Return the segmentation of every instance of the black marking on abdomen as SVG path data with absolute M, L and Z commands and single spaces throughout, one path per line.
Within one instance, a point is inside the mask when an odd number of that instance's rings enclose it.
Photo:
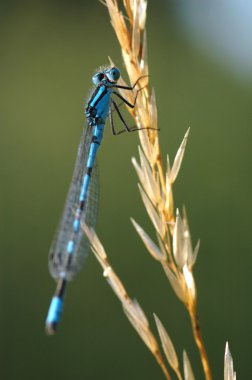
M 65 293 L 67 282 L 67 280 L 66 279 L 63 279 L 59 280 L 57 288 L 55 292 L 55 296 L 61 298 L 59 299 L 63 299 Z
M 81 211 L 83 211 L 85 206 L 85 200 L 83 200 L 82 202 L 81 200 L 79 207 Z
M 92 173 L 92 167 L 87 167 L 87 169 L 86 174 L 90 177 Z
M 99 141 L 97 136 L 93 135 L 92 138 L 91 142 L 96 144 L 100 145 L 100 141 Z

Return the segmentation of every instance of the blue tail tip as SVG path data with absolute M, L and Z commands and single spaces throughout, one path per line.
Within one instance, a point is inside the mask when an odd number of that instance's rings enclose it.
M 56 331 L 56 329 L 60 321 L 63 305 L 62 299 L 60 297 L 56 296 L 54 297 L 53 297 L 50 305 L 46 320 L 46 331 L 48 335 L 53 335 Z

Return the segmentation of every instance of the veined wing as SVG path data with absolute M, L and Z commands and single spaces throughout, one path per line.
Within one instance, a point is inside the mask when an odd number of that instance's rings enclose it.
M 84 223 L 91 227 L 95 228 L 96 223 L 98 214 L 99 194 L 99 183 L 98 166 L 97 160 L 93 168 L 89 186 L 88 191 L 86 202 L 86 206 L 82 214 L 81 219 L 81 223 Z M 78 236 L 78 241 L 76 241 L 76 248 L 72 258 L 70 267 L 67 270 L 67 275 L 70 280 L 80 271 L 84 264 L 85 260 L 90 252 L 90 244 L 81 226 Z
M 62 216 L 49 253 L 49 269 L 52 276 L 56 279 L 62 277 L 62 273 L 64 273 L 64 277 L 68 280 L 72 279 L 80 269 L 89 250 L 87 245 L 83 230 L 80 228 L 76 236 L 76 244 L 70 267 L 66 270 L 66 265 L 68 256 L 67 249 L 67 244 L 71 238 L 72 232 L 72 228 L 75 215 L 75 211 L 79 204 L 79 196 L 83 178 L 86 170 L 86 164 L 92 137 L 92 127 L 87 124 L 86 128 L 83 130 L 80 142 L 72 179 L 66 200 Z M 98 207 L 97 206 L 97 197 L 93 195 L 94 200 L 92 203 L 91 190 L 96 186 L 96 192 L 98 192 L 98 188 L 97 184 L 92 184 L 92 180 L 97 182 L 96 174 L 92 172 L 89 194 L 85 208 L 82 213 L 81 221 L 86 221 L 86 223 L 94 226 L 96 220 Z M 90 217 L 93 210 L 94 214 Z

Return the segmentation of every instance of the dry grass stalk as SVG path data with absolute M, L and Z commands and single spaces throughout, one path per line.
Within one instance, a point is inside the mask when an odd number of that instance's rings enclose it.
M 174 213 L 172 186 L 178 174 L 184 154 L 189 131 L 187 131 L 171 167 L 168 157 L 165 171 L 162 163 L 157 130 L 139 131 L 140 145 L 139 150 L 140 164 L 133 158 L 133 163 L 140 181 L 139 188 L 142 199 L 156 232 L 158 244 L 154 243 L 144 230 L 133 220 L 133 224 L 152 256 L 161 264 L 174 291 L 178 297 L 184 304 L 190 316 L 194 338 L 198 348 L 206 380 L 211 380 L 211 374 L 206 352 L 202 339 L 197 314 L 197 302 L 196 287 L 193 274 L 193 269 L 197 256 L 199 244 L 193 250 L 186 213 L 181 217 L 178 210 Z M 121 47 L 122 55 L 131 85 L 141 76 L 148 75 L 147 42 L 145 27 L 147 0 L 124 0 L 125 17 L 118 7 L 118 0 L 105 0 L 110 15 L 111 21 Z M 140 85 L 145 86 L 139 93 L 136 107 L 130 111 L 138 127 L 148 127 L 157 128 L 157 110 L 154 90 L 150 93 L 147 76 Z M 123 96 L 132 102 L 132 94 L 122 91 Z M 189 369 L 187 369 L 187 379 L 193 378 Z M 188 363 L 188 359 L 184 359 L 184 363 Z M 122 79 L 121 84 L 125 84 Z
M 104 249 L 93 229 L 89 229 L 85 224 L 83 227 L 86 234 L 90 242 L 92 250 L 103 269 L 103 274 L 106 279 L 119 299 L 122 305 L 124 311 L 126 315 L 130 322 L 153 355 L 161 368 L 167 380 L 171 380 L 169 373 L 163 360 L 159 346 L 153 334 L 150 329 L 148 321 L 141 307 L 136 300 L 130 298 L 125 289 L 122 283 L 110 264 Z

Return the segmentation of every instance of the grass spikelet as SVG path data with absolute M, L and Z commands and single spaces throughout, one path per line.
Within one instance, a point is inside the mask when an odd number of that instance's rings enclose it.
M 200 357 L 206 380 L 212 380 L 211 372 L 201 333 L 197 309 L 197 291 L 193 271 L 199 249 L 199 241 L 193 249 L 188 220 L 184 209 L 182 215 L 174 206 L 173 185 L 180 171 L 190 130 L 187 130 L 175 157 L 172 167 L 168 156 L 164 166 L 159 143 L 157 109 L 154 89 L 149 88 L 149 70 L 147 52 L 146 16 L 147 0 L 123 0 L 124 10 L 119 9 L 118 0 L 106 0 L 104 3 L 107 7 L 113 27 L 121 48 L 121 52 L 130 83 L 133 84 L 141 77 L 137 90 L 138 97 L 135 107 L 129 111 L 138 127 L 144 129 L 139 132 L 139 163 L 136 158 L 132 158 L 132 162 L 140 182 L 138 186 L 143 203 L 156 233 L 157 242 L 153 241 L 140 225 L 132 219 L 132 223 L 150 254 L 161 265 L 176 295 L 184 305 L 190 317 L 193 335 Z M 130 298 L 120 280 L 113 270 L 109 263 L 103 247 L 94 232 L 84 227 L 94 252 L 104 270 L 104 275 L 121 302 L 126 315 L 134 328 L 152 353 L 162 369 L 167 380 L 171 378 L 162 358 L 158 344 L 151 330 L 147 319 L 138 303 Z M 165 355 L 170 365 L 175 372 L 178 379 L 182 380 L 176 351 L 167 333 L 159 319 L 155 316 L 156 323 Z M 227 346 L 225 356 L 225 371 L 224 380 L 235 380 L 232 364 L 232 359 Z M 185 350 L 183 354 L 184 380 L 195 380 L 192 368 Z M 122 96 L 132 103 L 136 94 L 120 89 Z M 125 85 L 125 81 L 121 78 L 118 84 Z
M 159 346 L 155 337 L 151 330 L 147 319 L 142 309 L 136 300 L 131 299 L 126 290 L 123 284 L 113 269 L 109 262 L 103 246 L 94 231 L 86 225 L 81 225 L 90 242 L 91 248 L 99 262 L 103 270 L 103 274 L 109 284 L 120 301 L 123 309 L 130 322 L 153 355 L 161 368 L 167 380 L 171 380 L 171 378 L 163 360 Z
M 147 130 L 139 132 L 141 149 L 139 149 L 140 157 L 140 164 L 133 158 L 133 163 L 140 180 L 139 190 L 148 214 L 167 254 L 166 262 L 160 262 L 176 294 L 184 304 L 189 313 L 191 320 L 194 338 L 199 351 L 206 379 L 211 380 L 211 374 L 206 353 L 200 332 L 197 311 L 196 287 L 192 269 L 198 255 L 193 255 L 191 248 L 191 241 L 188 224 L 184 223 L 178 212 L 175 218 L 172 187 L 179 173 L 184 155 L 189 132 L 187 131 L 175 157 L 174 162 L 171 169 L 168 160 L 165 172 L 159 145 L 157 130 Z M 124 1 L 126 16 L 129 21 L 126 25 L 123 21 L 118 7 L 118 1 L 106 1 L 112 23 L 119 41 L 126 69 L 131 83 L 135 82 L 138 78 L 146 74 L 146 69 L 148 65 L 146 41 L 147 41 L 145 26 L 147 2 L 143 0 Z M 157 109 L 154 90 L 150 90 L 148 78 L 146 79 L 145 87 L 139 92 L 136 106 L 131 113 L 138 127 L 151 127 L 157 128 Z M 154 244 L 143 230 L 140 226 L 135 224 L 136 229 L 153 257 L 157 259 L 157 249 L 149 249 Z M 127 44 L 122 43 L 121 35 L 124 31 L 127 36 Z M 120 14 L 115 25 L 115 14 Z M 125 92 L 123 96 L 129 96 Z
M 176 179 L 180 169 L 184 155 L 187 141 L 190 129 L 188 129 L 179 148 L 175 157 L 173 165 L 171 170 L 169 174 L 168 173 L 169 178 L 169 182 L 172 184 L 174 183 Z
M 224 380 L 236 380 L 236 374 L 234 371 L 233 365 L 233 361 L 229 348 L 228 342 L 227 341 L 225 349 L 224 362 Z
M 134 221 L 135 220 L 131 218 L 131 220 L 135 228 L 142 240 L 148 250 L 153 257 L 158 261 L 162 261 L 166 259 L 166 257 L 162 251 L 157 246 L 148 235 L 139 225 L 139 224 Z
M 143 188 L 139 185 L 139 190 L 144 204 L 146 208 L 146 210 L 158 234 L 163 238 L 165 233 L 165 226 L 161 218 L 163 217 L 157 212 L 157 211 L 150 200 Z
M 186 295 L 184 289 L 184 284 L 179 274 L 175 275 L 173 271 L 170 269 L 168 265 L 163 265 L 163 268 L 172 287 L 175 293 L 180 300 L 184 303 L 186 303 Z
M 190 362 L 187 354 L 186 351 L 183 351 L 183 356 L 184 372 L 184 379 L 187 380 L 195 380 L 195 378 L 192 369 L 191 364 Z
M 162 344 L 163 350 L 170 365 L 175 372 L 179 380 L 182 380 L 182 378 L 179 367 L 179 364 L 176 352 L 173 344 L 169 336 L 162 323 L 156 315 L 154 313 L 154 316 L 156 324 Z

